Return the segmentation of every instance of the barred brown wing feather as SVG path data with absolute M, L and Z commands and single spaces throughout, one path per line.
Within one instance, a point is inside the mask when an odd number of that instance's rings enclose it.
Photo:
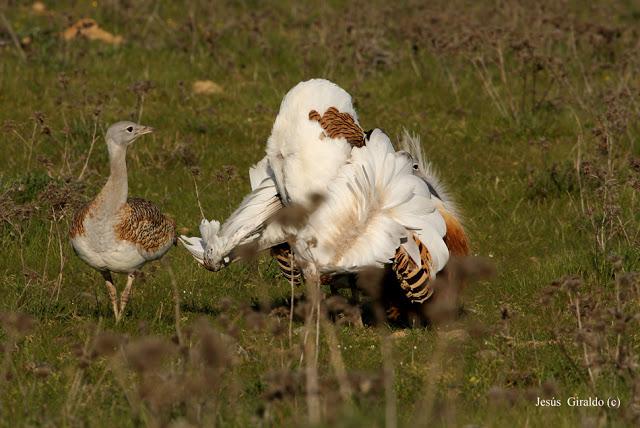
M 348 113 L 343 113 L 334 107 L 330 107 L 322 116 L 315 110 L 309 111 L 309 119 L 313 121 L 318 121 L 321 126 L 328 137 L 333 138 L 345 138 L 352 146 L 361 147 L 365 145 L 365 134 L 362 128 L 357 124 L 352 116 Z
M 300 285 L 302 282 L 302 274 L 300 270 L 296 268 L 290 246 L 286 243 L 271 247 L 271 253 L 274 258 L 287 281 L 291 282 L 295 285 Z
M 153 203 L 140 198 L 130 198 L 120 211 L 120 221 L 115 225 L 116 238 L 134 243 L 142 250 L 152 257 L 158 252 L 166 248 L 175 242 L 176 236 L 176 230 L 175 221 L 161 212 Z
M 430 282 L 431 256 L 426 246 L 414 235 L 413 239 L 416 243 L 420 251 L 421 263 L 419 267 L 411 258 L 403 247 L 399 247 L 396 251 L 396 253 L 392 267 L 400 283 L 401 288 L 405 291 L 407 298 L 414 303 L 422 303 L 429 299 L 433 293 L 433 288 Z

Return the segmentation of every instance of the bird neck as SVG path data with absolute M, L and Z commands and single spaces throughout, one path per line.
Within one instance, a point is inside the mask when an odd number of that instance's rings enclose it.
M 112 141 L 107 142 L 109 152 L 110 166 L 110 175 L 105 185 L 100 193 L 99 198 L 105 210 L 112 212 L 116 212 L 120 207 L 126 203 L 128 195 L 128 184 L 126 160 L 126 148 L 117 144 Z

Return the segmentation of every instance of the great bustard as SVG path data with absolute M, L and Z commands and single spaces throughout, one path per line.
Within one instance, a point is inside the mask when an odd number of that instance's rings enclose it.
M 75 214 L 70 230 L 71 243 L 77 255 L 89 265 L 100 272 L 105 280 L 116 321 L 120 321 L 129 298 L 136 271 L 147 262 L 161 258 L 175 242 L 176 237 L 174 220 L 164 214 L 151 202 L 138 198 L 128 198 L 128 187 L 126 157 L 127 149 L 138 137 L 152 132 L 152 128 L 134 123 L 124 121 L 113 124 L 108 130 L 106 136 L 110 165 L 110 175 L 105 185 L 96 197 L 84 206 Z M 111 273 L 128 273 L 128 280 L 118 302 L 117 291 Z
M 324 277 L 346 273 L 355 273 L 370 266 L 391 267 L 407 300 L 420 305 L 432 296 L 432 280 L 446 265 L 451 251 L 447 243 L 453 240 L 463 248 L 461 253 L 469 251 L 466 236 L 450 203 L 436 192 L 437 181 L 415 147 L 407 147 L 408 151 L 396 151 L 387 135 L 377 128 L 366 133 L 360 126 L 349 94 L 337 85 L 322 79 L 315 79 L 296 85 L 284 98 L 267 144 L 267 156 L 251 170 L 252 191 L 221 228 L 218 222 L 201 222 L 201 238 L 181 237 L 182 242 L 198 261 L 211 270 L 217 270 L 234 260 L 237 246 L 257 240 L 259 248 L 275 247 L 274 254 L 289 278 L 300 278 L 289 263 L 285 238 L 294 236 L 293 253 L 302 264 L 312 261 Z M 324 202 L 310 214 L 302 227 L 280 227 L 269 220 L 276 211 L 295 204 L 309 208 L 313 194 L 323 194 Z

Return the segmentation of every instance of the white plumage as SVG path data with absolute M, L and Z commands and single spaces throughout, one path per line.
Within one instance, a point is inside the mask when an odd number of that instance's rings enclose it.
M 240 245 L 258 241 L 259 249 L 265 249 L 285 240 L 280 226 L 275 223 L 268 224 L 268 220 L 283 207 L 269 163 L 266 157 L 249 170 L 252 192 L 244 198 L 240 205 L 221 227 L 219 221 L 203 219 L 200 224 L 200 237 L 191 237 L 181 236 L 180 241 L 198 262 L 211 270 L 216 271 L 233 261 L 232 251 Z
M 353 271 L 366 266 L 381 266 L 392 260 L 399 245 L 403 245 L 416 264 L 420 264 L 420 253 L 410 234 L 415 232 L 427 246 L 434 257 L 434 270 L 438 271 L 445 265 L 448 258 L 448 251 L 441 238 L 447 232 L 443 219 L 438 213 L 425 183 L 413 174 L 412 165 L 408 159 L 395 152 L 389 138 L 379 130 L 374 130 L 364 147 L 353 149 L 350 162 L 342 166 L 337 177 L 327 186 L 326 201 L 309 219 L 308 225 L 298 233 L 298 238 L 307 240 L 316 239 L 318 244 L 310 250 L 321 271 Z
M 298 84 L 287 93 L 282 102 L 266 147 L 267 157 L 280 195 L 285 205 L 292 202 L 306 204 L 308 195 L 325 192 L 327 184 L 335 178 L 339 169 L 349 160 L 351 146 L 345 138 L 327 138 L 319 123 L 309 120 L 309 112 L 313 110 L 323 113 L 330 107 L 336 107 L 339 111 L 349 113 L 357 123 L 357 115 L 353 107 L 351 97 L 347 92 L 333 83 L 322 79 L 314 79 Z
M 407 154 L 413 163 L 414 174 L 424 180 L 427 184 L 431 193 L 439 202 L 440 206 L 457 218 L 461 217 L 458 207 L 445 184 L 440 178 L 434 165 L 426 159 L 422 149 L 421 139 L 418 135 L 409 133 L 407 130 L 404 130 L 399 143 L 403 152 Z
M 250 170 L 252 191 L 220 229 L 218 222 L 202 220 L 201 238 L 181 237 L 181 241 L 200 263 L 212 270 L 217 270 L 233 260 L 233 249 L 243 243 L 257 241 L 260 248 L 267 248 L 285 241 L 287 235 L 295 237 L 292 249 L 298 260 L 312 263 L 322 273 L 356 272 L 365 267 L 391 264 L 400 250 L 404 250 L 416 266 L 424 267 L 431 279 L 444 268 L 449 258 L 449 250 L 444 240 L 448 228 L 442 213 L 446 203 L 434 194 L 439 183 L 430 172 L 422 156 L 418 139 L 405 137 L 405 152 L 395 151 L 388 137 L 379 128 L 371 132 L 361 146 L 355 145 L 341 134 L 329 129 L 334 124 L 311 119 L 313 111 L 323 120 L 322 114 L 333 108 L 341 114 L 347 114 L 356 129 L 360 129 L 350 95 L 333 83 L 318 78 L 297 84 L 284 98 L 267 144 L 267 156 Z M 301 227 L 286 226 L 284 232 L 280 226 L 269 222 L 270 217 L 287 205 L 295 204 L 310 207 L 314 194 L 323 194 L 324 200 Z M 429 251 L 426 260 L 416 239 Z

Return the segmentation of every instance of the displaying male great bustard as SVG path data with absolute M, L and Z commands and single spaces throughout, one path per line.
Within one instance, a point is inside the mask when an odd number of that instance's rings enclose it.
M 146 263 L 161 258 L 175 242 L 176 237 L 174 220 L 165 215 L 151 202 L 138 198 L 128 198 L 128 187 L 126 158 L 127 148 L 140 136 L 152 132 L 152 128 L 129 122 L 118 122 L 109 127 L 106 137 L 110 163 L 110 175 L 105 185 L 96 197 L 84 206 L 75 214 L 70 230 L 71 243 L 77 255 L 89 265 L 101 273 L 105 281 L 116 321 L 120 321 L 128 301 L 134 279 L 134 273 Z M 128 273 L 127 283 L 118 302 L 116 289 L 111 273 Z
M 198 261 L 211 270 L 218 270 L 235 259 L 235 248 L 249 242 L 257 242 L 259 248 L 275 247 L 277 260 L 286 261 L 287 244 L 283 244 L 287 237 L 294 236 L 292 252 L 301 264 L 313 263 L 324 277 L 345 273 L 354 273 L 371 266 L 392 268 L 407 299 L 412 302 L 421 303 L 429 299 L 433 291 L 431 281 L 448 263 L 450 251 L 447 242 L 454 242 L 468 252 L 466 237 L 455 213 L 436 191 L 422 157 L 412 148 L 407 152 L 396 151 L 387 136 L 379 129 L 363 133 L 348 93 L 327 80 L 315 79 L 297 85 L 284 98 L 267 144 L 267 156 L 250 171 L 253 190 L 222 226 L 216 221 L 201 223 L 201 238 L 180 237 L 182 242 Z M 311 207 L 314 194 L 323 194 L 324 202 L 312 212 L 302 227 L 282 226 L 270 221 L 275 212 L 294 204 Z M 298 278 L 299 274 L 283 262 L 289 278 Z

